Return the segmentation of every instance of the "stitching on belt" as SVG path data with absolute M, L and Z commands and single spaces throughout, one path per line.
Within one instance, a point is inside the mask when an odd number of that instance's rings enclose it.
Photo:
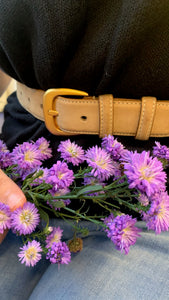
M 146 103 L 144 99 L 142 104 L 143 104 L 142 112 L 140 113 L 142 113 L 142 117 L 140 127 L 138 132 L 137 135 L 138 136 L 141 134 L 142 130 L 143 123 L 144 119 L 145 111 L 145 105 Z
M 148 128 L 146 137 L 148 137 L 149 136 L 152 125 L 154 113 L 156 101 L 153 101 L 152 111 L 151 114 L 149 128 Z
M 163 133 L 155 134 L 151 134 L 151 137 L 168 137 L 169 133 L 169 132 L 164 134 Z
M 75 132 L 76 133 L 83 134 L 87 133 L 85 134 L 98 134 L 98 132 L 96 131 L 83 131 L 69 130 L 65 129 L 62 127 L 60 127 L 60 129 L 66 132 L 70 133 L 74 133 Z
M 169 106 L 169 104 L 165 103 L 158 103 L 158 99 L 157 102 L 157 106 Z
M 126 135 L 124 136 L 133 135 L 134 137 L 135 133 L 136 132 L 127 132 L 129 133 L 123 132 L 115 132 L 112 134 L 117 135 Z M 169 131 L 168 133 L 162 134 L 163 133 L 155 134 L 151 134 L 151 137 L 168 137 L 165 135 L 169 135 Z
M 98 101 L 99 100 L 79 100 L 81 101 L 75 100 L 62 99 L 58 99 L 57 102 L 61 104 L 63 102 L 64 103 L 73 104 L 77 105 L 75 104 L 87 104 L 85 103 L 90 104 L 96 103 L 97 105 Z
M 110 128 L 111 127 L 110 129 L 109 127 L 109 133 L 110 132 L 112 132 L 112 123 L 113 115 L 113 108 L 112 110 L 113 104 L 113 99 L 110 98 L 109 100 L 110 114 L 110 119 L 109 126 Z
M 141 101 L 139 99 L 138 102 L 132 102 L 134 103 L 123 101 L 125 102 L 119 102 L 121 101 L 117 102 L 114 98 L 114 105 L 119 105 L 117 104 L 124 105 L 136 105 L 140 106 L 141 105 Z
M 100 124 L 101 122 L 100 128 L 100 132 L 102 135 L 103 131 L 103 106 L 102 99 L 101 99 L 100 103 L 101 109 L 100 107 L 101 117 L 101 121 Z
M 126 135 L 124 136 L 130 135 L 134 136 L 135 134 L 135 132 L 126 132 L 128 133 L 124 132 L 115 132 L 112 134 L 117 135 Z

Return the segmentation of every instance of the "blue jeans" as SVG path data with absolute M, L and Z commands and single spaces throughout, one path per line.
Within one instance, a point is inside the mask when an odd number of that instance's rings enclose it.
M 1 270 L 0 277 L 0 299 L 3 300 L 56 300 L 87 300 L 101 299 L 108 300 L 114 299 L 125 300 L 169 300 L 169 233 L 165 232 L 160 235 L 156 236 L 154 232 L 147 231 L 143 222 L 138 222 L 138 226 L 142 229 L 142 235 L 134 246 L 130 250 L 129 254 L 125 255 L 114 249 L 112 242 L 105 236 L 105 234 L 87 222 L 83 222 L 83 226 L 90 226 L 91 231 L 88 237 L 84 238 L 84 249 L 79 253 L 72 255 L 72 262 L 68 265 L 61 265 L 59 270 L 57 265 L 51 265 L 44 258 L 33 268 L 26 267 L 19 262 L 17 256 L 21 243 L 20 239 L 15 237 L 10 231 L 0 248 L 0 266 Z M 64 231 L 64 240 L 72 239 L 72 231 L 71 226 L 61 220 L 51 220 L 51 225 L 60 226 Z

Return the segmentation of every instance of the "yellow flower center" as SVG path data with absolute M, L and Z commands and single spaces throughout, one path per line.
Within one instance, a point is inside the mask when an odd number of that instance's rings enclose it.
M 52 245 L 53 242 L 57 242 L 56 243 L 60 241 L 60 239 L 58 235 L 56 233 L 52 239 L 51 238 L 50 244 Z
M 33 157 L 32 152 L 28 150 L 29 151 L 25 152 L 25 156 L 24 157 L 26 161 L 28 161 L 32 162 L 34 158 Z
M 21 213 L 20 218 L 21 223 L 26 223 L 24 224 L 29 225 L 32 221 L 32 214 L 29 210 L 25 210 Z
M 3 212 L 1 210 L 0 215 L 0 222 L 3 222 L 7 220 L 7 215 Z
M 127 227 L 123 229 L 123 233 L 124 231 L 123 235 L 126 236 L 127 236 L 129 231 L 131 231 L 130 227 Z
M 61 179 L 62 179 L 62 178 L 64 174 L 62 173 L 58 173 L 58 178 Z
M 37 252 L 35 248 L 36 247 L 31 247 L 25 251 L 25 257 L 29 260 L 37 258 L 36 257 Z
M 98 160 L 100 159 L 96 160 L 96 164 L 102 168 L 102 169 L 106 169 L 107 167 L 107 162 L 106 164 L 104 160 Z
M 77 155 L 77 151 L 76 151 L 71 147 L 70 147 L 67 149 L 69 153 L 70 153 L 72 157 L 76 157 Z
M 149 168 L 147 167 L 142 167 L 140 170 L 141 175 L 140 179 L 143 179 L 148 181 L 149 183 L 151 181 L 153 177 L 151 173 L 150 172 Z
M 165 205 L 161 203 L 160 205 L 160 209 L 158 210 L 157 211 L 156 215 L 158 215 L 158 218 L 162 218 L 163 220 L 166 210 L 164 206 Z

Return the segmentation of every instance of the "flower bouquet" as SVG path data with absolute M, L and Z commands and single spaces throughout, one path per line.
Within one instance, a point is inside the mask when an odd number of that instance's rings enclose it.
M 116 249 L 126 254 L 129 252 L 130 246 L 135 244 L 142 231 L 136 226 L 137 219 L 145 221 L 148 230 L 154 230 L 156 234 L 169 229 L 169 196 L 166 190 L 167 175 L 165 171 L 169 163 L 169 149 L 156 141 L 151 153 L 144 151 L 140 153 L 128 150 L 111 135 L 103 137 L 100 147 L 94 146 L 86 150 L 69 140 L 60 142 L 57 150 L 60 154 L 60 158 L 50 168 L 44 167 L 44 161 L 48 161 L 53 155 L 48 141 L 43 137 L 34 142 L 26 142 L 17 145 L 12 151 L 8 150 L 4 142 L 0 140 L 0 165 L 5 174 L 20 187 L 25 196 L 26 201 L 18 208 L 12 207 L 0 199 L 0 231 L 1 235 L 5 230 L 11 229 L 18 236 L 22 236 L 23 246 L 18 254 L 20 262 L 33 267 L 42 257 L 42 253 L 53 264 L 68 264 L 71 259 L 71 252 L 77 252 L 82 250 L 82 239 L 78 237 L 79 232 L 82 236 L 88 235 L 88 230 L 80 225 L 80 221 L 84 220 L 96 224 L 114 244 Z M 59 227 L 50 227 L 49 221 L 51 216 L 63 219 L 73 225 L 74 235 L 68 243 L 62 240 L 62 234 L 63 230 Z M 101 208 L 101 213 L 91 214 L 90 210 L 92 206 Z M 39 225 L 43 220 L 43 226 Z

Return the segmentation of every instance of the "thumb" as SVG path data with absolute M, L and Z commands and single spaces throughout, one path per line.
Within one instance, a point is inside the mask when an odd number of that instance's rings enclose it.
M 0 202 L 1 202 L 9 206 L 11 210 L 12 211 L 13 211 L 18 208 L 23 206 L 26 201 L 26 198 L 24 194 L 20 188 L 1 170 L 0 171 Z M 0 243 L 2 242 L 6 235 L 8 231 L 9 230 L 5 230 L 3 234 L 0 234 Z
M 22 207 L 26 201 L 26 198 L 24 194 L 21 189 L 17 186 L 17 184 L 12 181 L 1 169 L 0 172 L 0 202 L 1 202 L 9 206 L 11 210 L 12 211 L 13 211 L 19 207 Z

